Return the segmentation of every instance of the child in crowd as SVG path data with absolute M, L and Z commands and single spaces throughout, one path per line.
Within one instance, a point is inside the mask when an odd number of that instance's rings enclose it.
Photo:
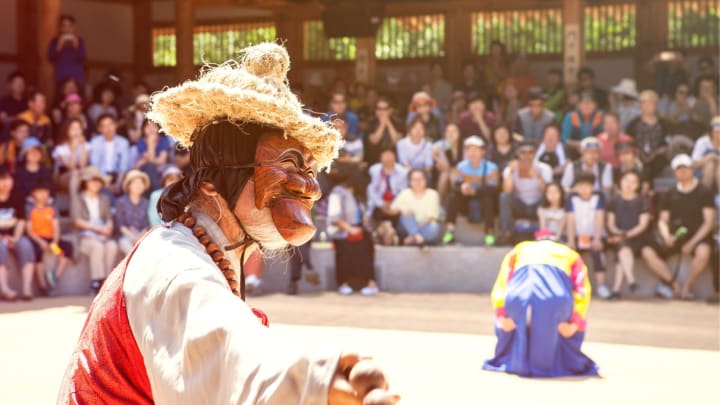
M 566 212 L 565 211 L 565 196 L 564 191 L 559 183 L 553 182 L 547 184 L 544 191 L 544 198 L 538 210 L 538 216 L 540 229 L 547 229 L 551 231 L 555 240 L 560 241 L 565 233 Z
M 73 245 L 60 239 L 60 229 L 58 213 L 52 205 L 50 196 L 51 184 L 47 182 L 41 182 L 34 186 L 31 193 L 33 203 L 27 214 L 27 234 L 31 241 L 34 249 L 36 274 L 40 288 L 50 296 L 56 287 L 58 281 L 69 264 L 69 257 L 73 256 Z M 44 253 L 58 255 L 56 269 L 44 268 Z
M 590 253 L 593 261 L 593 269 L 596 275 L 598 296 L 604 299 L 611 298 L 611 293 L 606 284 L 604 249 L 603 241 L 605 209 L 602 193 L 594 192 L 595 176 L 592 172 L 581 172 L 575 177 L 574 192 L 567 200 L 567 243 L 570 248 L 581 253 Z
M 52 171 L 49 167 L 45 165 L 45 158 L 44 147 L 37 138 L 29 137 L 23 143 L 20 155 L 22 160 L 22 164 L 17 169 L 14 175 L 15 186 L 14 190 L 21 199 L 26 200 L 30 195 L 31 190 L 38 184 L 49 184 L 51 195 L 54 194 L 55 188 Z
M 633 171 L 627 171 L 622 174 L 620 181 L 620 193 L 611 200 L 607 207 L 608 221 L 608 230 L 611 235 L 608 239 L 608 243 L 614 244 L 617 250 L 617 269 L 611 298 L 619 298 L 624 277 L 628 282 L 630 291 L 634 292 L 637 288 L 634 275 L 634 258 L 640 254 L 642 249 L 646 244 L 646 233 L 650 224 L 650 215 L 648 211 L 648 199 L 640 195 L 641 185 L 640 173 Z
M 164 191 L 165 188 L 171 184 L 179 180 L 183 177 L 182 171 L 176 166 L 170 165 L 163 171 L 161 180 L 162 186 L 156 190 L 152 191 L 149 197 L 148 208 L 148 217 L 150 226 L 156 226 L 161 224 L 162 220 L 159 215 L 157 205 L 160 197 Z

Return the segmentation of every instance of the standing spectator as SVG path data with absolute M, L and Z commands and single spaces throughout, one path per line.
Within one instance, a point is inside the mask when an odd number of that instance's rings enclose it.
M 543 129 L 542 141 L 539 146 L 535 158 L 535 162 L 541 162 L 546 164 L 553 169 L 553 177 L 559 179 L 564 172 L 567 162 L 564 145 L 559 141 L 561 140 L 560 129 L 556 124 L 550 124 Z
M 379 162 L 381 151 L 391 148 L 395 148 L 397 143 L 402 136 L 404 129 L 401 122 L 395 118 L 393 114 L 394 110 L 389 100 L 384 97 L 380 97 L 375 104 L 375 118 L 370 121 L 368 135 L 364 140 L 364 158 L 368 165 L 371 166 Z
M 499 180 L 499 173 L 497 165 L 485 159 L 485 142 L 478 136 L 471 136 L 464 141 L 466 159 L 458 164 L 453 177 L 454 187 L 450 195 L 447 207 L 447 222 L 446 231 L 442 241 L 447 244 L 455 241 L 454 235 L 456 218 L 459 212 L 466 212 L 470 223 L 485 222 L 486 244 L 494 245 L 495 200 L 496 202 Z
M 615 186 L 616 192 L 620 192 L 620 180 L 623 174 L 629 171 L 633 171 L 639 174 L 641 183 L 640 190 L 640 194 L 646 197 L 651 190 L 651 180 L 638 156 L 637 148 L 633 141 L 629 142 L 620 142 L 615 145 L 615 149 L 619 164 L 617 168 L 613 168 L 613 183 Z
M 117 127 L 115 119 L 112 115 L 106 114 L 99 117 L 97 122 L 99 133 L 90 142 L 90 156 L 89 161 L 91 166 L 95 166 L 101 170 L 102 174 L 110 176 L 111 180 L 109 187 L 110 191 L 115 195 L 119 195 L 122 190 L 121 186 L 125 173 L 128 169 L 129 155 L 129 144 L 127 140 L 116 133 Z
M 62 15 L 59 19 L 59 26 L 60 30 L 59 35 L 52 39 L 48 47 L 48 58 L 55 66 L 55 83 L 59 85 L 65 78 L 72 77 L 80 83 L 85 83 L 84 65 L 86 58 L 85 43 L 83 39 L 78 36 L 76 32 L 75 17 L 68 15 Z
M 359 131 L 364 134 L 370 134 L 370 129 L 369 125 L 371 120 L 375 115 L 375 106 L 380 97 L 376 88 L 372 87 L 368 87 L 366 91 L 366 95 L 361 106 L 356 111 L 359 121 Z
M 562 124 L 562 141 L 566 146 L 572 158 L 577 157 L 580 150 L 580 143 L 583 139 L 596 136 L 603 132 L 603 112 L 597 109 L 597 104 L 592 93 L 585 92 L 580 95 L 580 98 L 576 109 L 567 113 L 564 118 Z
M 601 145 L 597 138 L 591 137 L 583 140 L 581 146 L 582 153 L 581 159 L 566 167 L 561 182 L 562 186 L 565 188 L 566 192 L 570 192 L 577 179 L 581 173 L 592 173 L 594 177 L 593 191 L 609 196 L 612 190 L 613 181 L 612 178 L 612 166 L 600 160 L 600 151 Z
M 414 120 L 409 123 L 407 136 L 399 141 L 397 145 L 398 157 L 398 162 L 407 168 L 415 168 L 423 170 L 428 175 L 430 176 L 433 166 L 432 143 L 426 138 L 426 130 L 424 122 L 418 116 Z
M 694 83 L 694 88 L 699 88 L 699 83 L 703 78 L 708 77 L 713 78 L 717 84 L 720 79 L 720 75 L 714 61 L 713 57 L 709 56 L 704 56 L 699 58 L 697 62 L 698 75 Z
M 389 207 L 393 213 L 399 216 L 399 234 L 405 238 L 402 244 L 423 246 L 436 244 L 440 237 L 440 226 L 438 222 L 440 211 L 440 200 L 437 191 L 427 187 L 427 178 L 422 170 L 412 169 L 408 175 L 410 187 L 400 192 Z
M 633 120 L 628 124 L 627 133 L 633 137 L 639 149 L 639 156 L 650 176 L 654 178 L 667 166 L 668 160 L 666 155 L 668 150 L 666 140 L 670 127 L 669 123 L 657 115 L 657 110 L 658 96 L 653 90 L 646 90 L 641 93 L 639 97 L 641 108 L 641 115 Z
M 551 110 L 555 116 L 555 121 L 559 122 L 562 120 L 565 109 L 565 101 L 566 97 L 562 79 L 562 70 L 558 68 L 551 68 L 548 72 L 546 78 L 546 84 L 544 89 L 545 97 L 545 108 Z
M 514 228 L 515 220 L 522 219 L 536 220 L 538 207 L 542 201 L 545 185 L 553 181 L 552 169 L 544 163 L 535 161 L 535 157 L 537 148 L 535 144 L 530 142 L 522 142 L 517 149 L 517 160 L 509 163 L 502 174 L 502 192 L 499 199 L 500 213 L 500 224 L 501 234 L 498 243 L 504 245 L 511 241 Z
M 439 140 L 442 137 L 443 129 L 442 123 L 440 118 L 441 114 L 437 109 L 435 100 L 426 92 L 421 91 L 414 94 L 411 102 L 408 108 L 409 112 L 406 121 L 408 125 L 417 117 L 425 124 L 426 131 L 426 137 L 432 142 Z
M 148 201 L 148 217 L 150 226 L 155 226 L 159 225 L 163 222 L 158 212 L 157 205 L 160 197 L 164 191 L 164 189 L 173 183 L 179 180 L 183 177 L 182 171 L 176 166 L 170 165 L 163 172 L 161 182 L 162 180 L 162 187 L 155 190 L 150 194 Z
M 604 299 L 611 298 L 611 293 L 606 284 L 606 270 L 603 241 L 605 224 L 605 206 L 602 194 L 595 192 L 593 187 L 597 180 L 592 172 L 584 172 L 575 177 L 574 192 L 568 199 L 567 206 L 567 243 L 570 248 L 581 253 L 590 253 L 593 261 L 593 269 L 596 275 L 598 296 Z
M 720 114 L 720 110 L 718 106 L 718 85 L 715 79 L 711 76 L 703 76 L 697 79 L 696 98 L 696 102 L 693 108 L 692 116 L 695 121 L 701 123 L 709 122 L 714 116 Z
M 74 226 L 79 232 L 79 252 L 88 257 L 91 277 L 91 288 L 96 295 L 105 279 L 116 264 L 117 252 L 117 244 L 112 237 L 114 226 L 112 217 L 110 199 L 100 191 L 107 183 L 103 175 L 97 167 L 89 166 L 84 169 L 81 184 L 81 192 L 75 196 L 71 203 L 71 216 Z
M 512 72 L 510 77 L 512 80 L 517 90 L 519 99 L 521 103 L 525 103 L 527 101 L 528 93 L 531 88 L 539 88 L 540 84 L 536 78 L 529 72 L 529 65 L 526 54 L 519 54 L 513 63 L 511 69 Z
M 653 76 L 655 83 L 653 87 L 660 96 L 668 95 L 678 82 L 689 82 L 689 74 L 686 59 L 687 56 L 684 50 L 677 51 L 664 51 L 656 53 L 648 63 L 648 67 Z
M 9 287 L 8 282 L 7 270 L 9 262 L 9 251 L 13 251 L 16 256 L 18 265 L 21 271 L 22 281 L 21 299 L 28 301 L 33 299 L 32 288 L 34 265 L 35 261 L 32 244 L 24 235 L 25 223 L 25 203 L 13 190 L 14 185 L 12 175 L 4 167 L 0 167 L 0 287 L 3 300 L 14 300 L 18 294 Z
M 492 129 L 495 123 L 494 118 L 492 113 L 486 110 L 486 105 L 483 96 L 479 93 L 469 94 L 468 110 L 459 116 L 459 126 L 463 140 L 472 135 L 478 135 L 483 138 L 483 141 L 488 142 L 490 138 Z
M 127 131 L 128 139 L 131 145 L 135 145 L 140 140 L 143 135 L 144 127 L 146 119 L 146 114 L 149 110 L 150 97 L 146 94 L 142 94 L 137 96 L 135 103 L 126 110 L 125 115 L 125 120 L 127 127 Z
M 475 64 L 471 61 L 465 61 L 463 65 L 462 72 L 462 79 L 456 89 L 463 91 L 466 95 L 476 94 L 484 96 L 486 90 L 483 85 L 479 79 L 476 68 Z
M 60 239 L 59 214 L 51 204 L 51 196 L 52 184 L 48 182 L 40 182 L 31 190 L 31 194 L 33 203 L 27 215 L 27 235 L 32 243 L 34 251 L 36 274 L 40 287 L 50 296 L 56 287 L 58 281 L 69 264 L 70 259 L 73 255 L 73 245 Z M 44 257 L 45 253 L 57 256 L 57 265 L 55 269 L 45 268 L 44 263 Z
M 52 170 L 45 165 L 45 153 L 41 144 L 36 138 L 28 137 L 23 143 L 20 155 L 21 159 L 21 164 L 17 169 L 14 175 L 14 191 L 24 202 L 29 196 L 33 188 L 40 184 L 50 184 L 50 191 L 53 196 L 55 192 L 53 180 Z
M 522 106 L 522 102 L 518 88 L 513 77 L 512 77 L 505 80 L 499 87 L 498 94 L 500 98 L 495 110 L 497 115 L 497 123 L 512 127 L 514 121 L 518 112 Z
M 160 128 L 158 124 L 152 121 L 145 119 L 141 126 L 142 138 L 130 149 L 130 161 L 134 161 L 133 168 L 145 172 L 149 177 L 151 185 L 151 189 L 155 189 L 160 186 L 160 174 L 167 164 L 169 155 L 171 151 L 170 139 L 160 132 Z
M 437 102 L 438 108 L 442 113 L 446 113 L 449 110 L 452 92 L 452 85 L 445 79 L 442 64 L 436 61 L 431 63 L 431 82 L 430 82 L 432 98 Z
M 143 195 L 151 185 L 148 176 L 140 170 L 130 170 L 125 177 L 123 184 L 124 195 L 118 198 L 115 205 L 115 224 L 120 235 L 118 241 L 118 246 L 123 255 L 127 255 L 132 249 L 135 244 L 143 234 L 150 226 L 147 214 L 148 210 L 148 201 Z
M 715 116 L 711 122 L 711 133 L 698 139 L 694 146 L 692 153 L 693 166 L 701 171 L 701 183 L 707 188 L 720 194 L 720 116 Z
M 513 124 L 512 132 L 522 135 L 524 139 L 538 143 L 542 140 L 542 133 L 544 128 L 555 121 L 555 117 L 552 111 L 544 107 L 544 98 L 540 88 L 536 87 L 528 90 L 527 100 L 528 98 L 528 106 L 519 110 Z
M 608 96 L 607 92 L 600 88 L 596 87 L 594 82 L 595 78 L 595 73 L 590 67 L 583 67 L 577 72 L 578 88 L 578 93 L 582 94 L 583 93 L 589 92 L 597 107 L 606 112 L 608 108 Z
M 28 109 L 27 100 L 25 96 L 26 86 L 25 76 L 20 71 L 14 71 L 7 76 L 8 94 L 0 99 L 0 127 L 13 121 L 17 115 Z
M 53 141 L 52 134 L 52 122 L 49 116 L 45 112 L 47 105 L 46 96 L 39 92 L 33 92 L 28 99 L 28 109 L 17 116 L 18 118 L 27 122 L 30 126 L 30 136 L 36 138 L 46 145 L 51 145 Z
M 71 93 L 65 97 L 65 99 L 59 105 L 60 109 L 53 110 L 53 120 L 56 127 L 60 127 L 69 120 L 76 120 L 80 122 L 84 134 L 88 133 L 90 127 L 87 118 L 83 112 L 83 101 L 79 94 L 75 93 Z
M 349 133 L 362 138 L 362 135 L 359 131 L 359 120 L 356 114 L 348 109 L 347 97 L 345 93 L 337 91 L 332 93 L 330 104 L 330 110 L 326 114 L 322 116 L 323 121 L 330 121 L 335 118 L 335 116 L 343 115 L 347 121 Z
M 547 184 L 544 191 L 542 202 L 537 211 L 540 229 L 548 229 L 552 234 L 554 240 L 561 241 L 564 237 L 566 225 L 565 194 L 563 189 L 559 183 L 553 182 Z
M 338 291 L 340 295 L 349 295 L 359 289 L 361 294 L 367 296 L 377 295 L 379 290 L 374 273 L 374 247 L 371 234 L 363 227 L 363 207 L 356 195 L 360 185 L 359 176 L 350 176 L 332 190 L 328 202 L 328 232 L 333 240 L 335 248 L 335 263 L 336 279 L 339 286 Z
M 87 114 L 93 129 L 99 128 L 99 120 L 102 115 L 110 115 L 117 121 L 119 114 L 116 105 L 116 98 L 117 96 L 114 89 L 108 85 L 100 89 L 98 93 L 98 97 L 95 101 L 88 109 Z
M 466 111 L 467 107 L 467 102 L 465 93 L 460 90 L 455 90 L 452 94 L 451 104 L 450 105 L 446 120 L 447 123 L 451 123 L 458 124 L 460 121 L 460 116 Z
M 686 123 L 692 120 L 692 112 L 696 101 L 695 97 L 691 94 L 689 85 L 685 82 L 677 83 L 672 93 L 672 98 L 666 95 L 659 101 L 658 109 L 660 116 L 668 120 L 676 126 L 681 123 Z
M 658 295 L 670 299 L 676 293 L 683 299 L 693 299 L 692 287 L 709 263 L 712 243 L 712 232 L 716 219 L 712 193 L 693 176 L 692 160 L 687 154 L 681 154 L 672 159 L 671 165 L 677 180 L 677 185 L 666 193 L 661 200 L 657 225 L 658 239 L 655 246 L 646 246 L 642 251 L 643 258 L 660 279 L 662 283 L 657 288 Z M 666 260 L 676 253 L 685 256 L 692 256 L 689 274 L 685 284 L 681 286 L 672 275 Z M 684 234 L 677 231 L 682 227 L 687 230 Z
M 490 53 L 484 66 L 483 67 L 484 80 L 488 89 L 494 90 L 499 86 L 501 82 L 507 78 L 510 72 L 510 65 L 509 56 L 505 44 L 498 40 L 493 40 L 490 44 Z
M 10 123 L 9 128 L 9 139 L 7 142 L 0 144 L 0 163 L 12 173 L 14 173 L 20 160 L 20 152 L 23 143 L 30 135 L 30 126 L 27 122 L 17 119 Z
M 619 84 L 611 88 L 610 107 L 610 112 L 617 114 L 621 130 L 625 131 L 629 122 L 636 117 L 640 115 L 640 107 L 637 100 L 638 96 L 635 80 L 626 78 L 621 80 Z
M 516 154 L 515 151 L 515 142 L 508 127 L 502 125 L 495 128 L 492 135 L 492 142 L 489 146 L 487 152 L 487 158 L 498 166 L 498 172 L 501 173 L 510 161 L 514 160 Z
M 604 132 L 598 135 L 597 139 L 601 146 L 600 153 L 600 161 L 609 164 L 614 168 L 619 167 L 619 162 L 615 150 L 616 144 L 620 142 L 631 142 L 632 138 L 628 135 L 622 132 L 620 120 L 618 115 L 611 112 L 604 115 L 603 124 Z
M 90 146 L 85 139 L 82 129 L 82 123 L 76 119 L 71 119 L 65 122 L 58 135 L 58 144 L 52 152 L 52 157 L 54 164 L 54 172 L 57 178 L 57 184 L 62 191 L 76 191 L 79 184 L 80 173 L 87 166 L 88 162 Z
M 444 138 L 438 141 L 433 144 L 433 155 L 435 163 L 435 172 L 434 176 L 437 180 L 437 190 L 440 196 L 441 201 L 443 201 L 451 184 L 451 175 L 452 171 L 462 158 L 462 148 L 460 142 L 460 131 L 458 126 L 454 123 L 450 123 L 445 127 Z
M 397 162 L 395 149 L 385 149 L 380 156 L 380 161 L 369 168 L 370 181 L 367 190 L 368 211 L 373 221 L 378 222 L 389 220 L 395 225 L 397 225 L 397 216 L 393 215 L 390 209 L 390 205 L 397 195 L 408 186 L 407 182 L 408 178 L 407 176 L 408 170 Z
M 356 82 L 351 85 L 350 93 L 349 108 L 354 111 L 358 111 L 363 105 L 366 99 L 367 89 L 366 85 L 360 82 Z
M 641 178 L 639 173 L 634 171 L 626 171 L 620 179 L 620 193 L 613 198 L 608 205 L 607 212 L 608 218 L 607 223 L 610 236 L 607 241 L 617 249 L 617 260 L 615 278 L 612 293 L 612 298 L 619 298 L 623 281 L 626 277 L 631 292 L 635 292 L 637 288 L 634 273 L 634 258 L 639 256 L 643 248 L 647 243 L 647 231 L 650 225 L 650 216 L 648 204 L 648 199 L 641 195 Z

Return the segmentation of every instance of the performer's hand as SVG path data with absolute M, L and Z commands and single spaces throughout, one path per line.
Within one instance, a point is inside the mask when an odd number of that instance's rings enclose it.
M 363 357 L 355 353 L 346 353 L 341 355 L 337 367 L 336 372 L 333 378 L 328 395 L 328 405 L 363 405 L 363 398 L 357 394 L 349 382 L 349 374 L 353 367 L 360 361 L 370 359 L 367 357 Z M 401 398 L 397 395 L 388 393 L 385 395 L 379 395 L 383 390 L 377 389 L 369 392 L 366 398 L 374 405 L 391 405 L 396 403 Z M 370 395 L 374 399 L 380 396 L 381 401 L 371 401 Z M 377 373 L 382 373 L 379 369 Z
M 500 317 L 499 320 L 501 329 L 505 332 L 511 332 L 515 330 L 516 326 L 514 322 L 511 318 L 504 317 Z
M 565 338 L 569 338 L 573 336 L 578 331 L 578 327 L 576 324 L 568 322 L 561 322 L 558 326 L 558 333 Z

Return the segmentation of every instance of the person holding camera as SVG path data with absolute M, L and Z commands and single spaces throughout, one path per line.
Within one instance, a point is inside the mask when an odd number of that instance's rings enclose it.
M 74 17 L 70 15 L 62 15 L 59 19 L 59 35 L 52 39 L 48 48 L 48 58 L 55 66 L 55 81 L 58 86 L 66 78 L 73 78 L 81 84 L 80 89 L 85 80 L 84 63 L 86 59 L 85 41 L 76 34 L 76 22 Z

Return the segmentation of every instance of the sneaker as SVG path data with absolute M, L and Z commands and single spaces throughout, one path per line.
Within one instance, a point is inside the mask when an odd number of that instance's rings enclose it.
M 338 293 L 343 296 L 348 296 L 352 294 L 353 293 L 353 289 L 349 286 L 345 284 L 343 285 L 341 285 L 338 289 Z
M 484 239 L 484 241 L 485 245 L 491 247 L 495 245 L 496 241 L 496 239 L 494 235 L 492 234 L 487 234 Z
M 673 291 L 671 287 L 665 284 L 661 284 L 656 287 L 656 295 L 666 299 L 672 299 L 673 297 Z
M 57 285 L 57 277 L 55 271 L 51 269 L 47 268 L 45 270 L 45 278 L 49 289 L 55 289 Z
M 453 231 L 446 231 L 442 238 L 442 243 L 445 244 L 451 244 L 455 242 L 455 238 L 454 233 Z
M 602 284 L 598 286 L 597 291 L 598 296 L 602 299 L 610 299 L 612 295 L 611 291 L 608 288 L 608 287 L 603 284 Z
M 307 268 L 305 272 L 305 281 L 314 286 L 318 286 L 320 284 L 320 280 L 319 275 L 315 270 L 311 268 Z
M 630 283 L 628 287 L 630 292 L 634 294 L 635 293 L 636 293 L 639 287 L 637 283 Z
M 366 286 L 360 290 L 361 295 L 366 296 L 375 296 L 379 294 L 379 288 L 376 286 Z
M 612 292 L 610 296 L 609 298 L 608 296 L 608 300 L 620 300 L 622 297 L 620 292 Z
M 297 295 L 298 293 L 298 282 L 296 281 L 291 281 L 288 288 L 287 294 L 290 295 Z

